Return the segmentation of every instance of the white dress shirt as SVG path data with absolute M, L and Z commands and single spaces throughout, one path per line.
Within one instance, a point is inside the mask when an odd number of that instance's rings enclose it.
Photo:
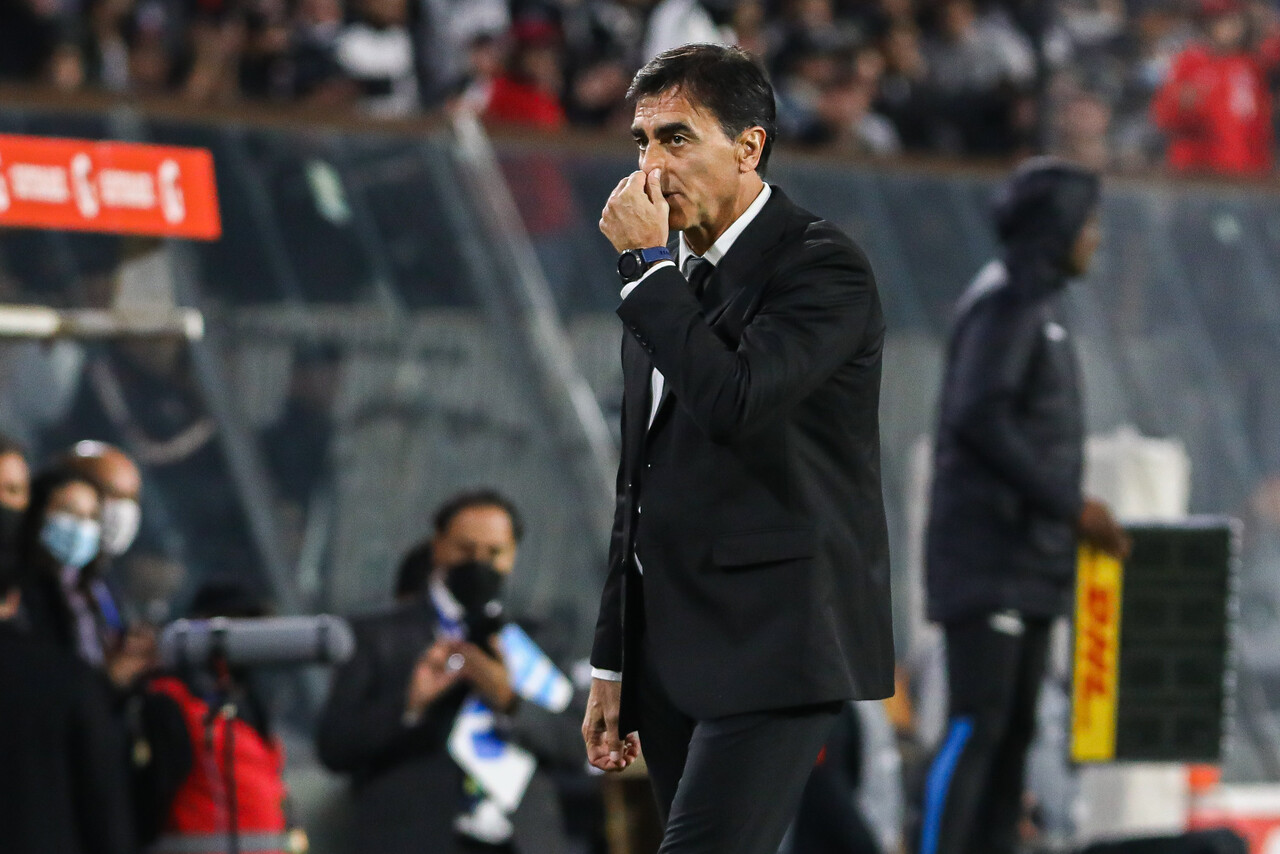
M 771 194 L 771 187 L 766 183 L 748 208 L 731 224 L 702 257 L 716 267 L 738 238 L 763 209 Z M 647 424 L 651 426 L 661 405 L 665 381 L 660 371 L 655 366 L 651 376 L 651 405 Z M 620 294 L 624 300 L 655 271 L 665 266 L 676 266 L 674 261 L 662 261 L 652 266 L 638 281 L 626 285 Z M 682 232 L 679 240 L 678 253 L 678 269 L 683 269 L 687 259 L 695 255 Z M 611 681 L 621 681 L 621 673 L 592 667 L 592 677 Z M 637 555 L 635 563 L 639 572 L 644 573 Z

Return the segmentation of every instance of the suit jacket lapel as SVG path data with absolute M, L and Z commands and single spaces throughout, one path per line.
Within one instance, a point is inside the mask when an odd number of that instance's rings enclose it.
M 665 377 L 657 409 L 654 414 L 653 425 L 648 425 L 648 409 L 646 409 L 646 429 L 656 426 L 666 407 L 670 396 L 670 384 L 665 382 Z M 668 248 L 679 269 L 680 263 L 680 237 L 678 233 L 674 233 L 669 236 Z
M 733 301 L 746 289 L 759 281 L 765 269 L 761 263 L 762 257 L 768 254 L 780 243 L 786 232 L 792 205 L 780 188 L 775 186 L 764 207 L 733 244 L 709 277 L 703 300 L 704 315 L 709 325 L 714 325 Z
M 630 477 L 635 471 L 635 465 L 639 458 L 639 449 L 643 447 L 649 417 L 652 365 L 648 356 L 630 333 L 624 333 L 622 366 L 624 383 L 624 399 L 626 403 L 626 421 L 623 434 L 630 439 L 623 445 L 629 449 L 628 459 L 623 462 Z
M 756 283 L 761 273 L 760 259 L 778 245 L 785 235 L 792 205 L 783 192 L 775 186 L 763 209 L 737 239 L 708 278 L 703 300 L 703 314 L 709 326 L 713 326 L 736 297 L 750 285 Z M 665 416 L 670 394 L 670 383 L 664 382 L 658 406 L 652 425 L 648 425 L 648 406 L 645 411 L 642 429 L 653 430 Z M 669 248 L 678 265 L 680 240 L 678 234 L 669 243 Z M 635 350 L 650 368 L 645 373 L 646 380 L 650 379 L 652 366 L 638 345 Z M 643 400 L 650 400 L 646 389 Z

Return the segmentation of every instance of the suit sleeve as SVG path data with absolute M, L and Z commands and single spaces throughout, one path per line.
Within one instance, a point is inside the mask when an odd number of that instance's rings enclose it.
M 626 496 L 626 487 L 624 467 L 627 458 L 626 445 L 628 440 L 625 434 L 627 403 L 625 396 L 622 404 L 623 444 L 615 490 L 615 516 L 609 544 L 608 571 L 601 599 L 590 662 L 593 668 L 622 672 L 622 607 L 624 568 L 623 551 L 623 532 Z
M 979 302 L 956 329 L 947 399 L 941 423 L 1032 504 L 1054 517 L 1073 522 L 1078 518 L 1083 501 L 1076 483 L 1039 456 L 1025 434 L 1016 410 L 1021 387 L 1042 331 L 1038 317 L 1019 302 L 990 299 Z
M 428 708 L 422 721 L 411 727 L 404 723 L 409 674 L 382 674 L 378 665 L 377 644 L 372 636 L 374 625 L 357 632 L 356 650 L 352 658 L 334 673 L 329 695 L 320 719 L 316 737 L 317 753 L 322 763 L 331 770 L 339 772 L 357 772 L 390 755 L 404 744 L 410 733 L 432 718 L 433 708 Z
M 646 351 L 694 422 L 714 442 L 725 443 L 784 417 L 853 354 L 863 341 L 874 301 L 875 282 L 865 259 L 848 244 L 812 225 L 796 257 L 775 272 L 758 311 L 743 331 L 736 348 L 725 343 L 706 323 L 684 277 L 674 268 L 657 271 L 622 303 L 617 311 L 627 328 Z

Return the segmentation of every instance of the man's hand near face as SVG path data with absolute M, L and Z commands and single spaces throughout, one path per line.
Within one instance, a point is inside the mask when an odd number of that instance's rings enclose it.
M 589 763 L 600 770 L 610 772 L 622 771 L 639 757 L 640 746 L 637 734 L 632 733 L 621 739 L 618 732 L 618 723 L 621 695 L 621 683 L 595 678 L 592 682 L 582 729 Z
M 647 173 L 637 171 L 621 181 L 611 194 L 602 213 L 598 227 L 619 253 L 628 250 L 666 246 L 669 232 L 668 222 L 669 206 L 661 190 L 661 170 L 656 168 Z

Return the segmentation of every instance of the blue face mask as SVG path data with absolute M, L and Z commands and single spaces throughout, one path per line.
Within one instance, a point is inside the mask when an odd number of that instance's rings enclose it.
M 40 541 L 54 559 L 63 566 L 81 569 L 98 554 L 101 537 L 101 527 L 98 521 L 83 519 L 70 513 L 54 512 L 47 516 L 40 535 Z

